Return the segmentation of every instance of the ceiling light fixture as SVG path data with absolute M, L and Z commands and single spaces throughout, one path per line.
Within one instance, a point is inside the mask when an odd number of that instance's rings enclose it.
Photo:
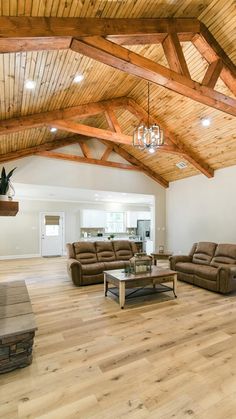
M 25 83 L 25 88 L 31 90 L 33 90 L 36 86 L 36 82 L 32 80 L 26 80 Z
M 201 121 L 202 126 L 206 127 L 210 126 L 211 122 L 210 118 L 202 118 Z
M 57 128 L 53 127 L 51 127 L 50 129 L 50 133 L 51 131 L 52 133 L 57 131 Z
M 75 83 L 80 83 L 84 78 L 85 77 L 81 74 L 79 74 L 75 76 L 73 80 Z
M 148 121 L 147 125 L 143 124 L 140 125 L 135 128 L 133 135 L 133 146 L 141 150 L 143 150 L 147 149 L 152 153 L 158 148 L 162 146 L 164 143 L 164 137 L 163 132 L 158 124 L 154 124 L 150 126 L 150 97 L 149 93 L 150 89 L 150 85 L 148 81 Z

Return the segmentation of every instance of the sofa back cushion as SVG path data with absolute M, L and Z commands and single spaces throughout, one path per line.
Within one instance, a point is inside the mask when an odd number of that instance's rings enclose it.
M 95 242 L 97 254 L 97 258 L 99 262 L 109 262 L 114 261 L 116 260 L 112 242 L 100 241 L 96 242 Z
M 216 249 L 215 254 L 211 262 L 211 266 L 217 267 L 220 265 L 236 264 L 236 245 L 234 244 L 218 244 L 217 248 Z
M 199 242 L 197 245 L 193 255 L 193 260 L 192 258 L 193 263 L 205 265 L 209 265 L 214 255 L 217 244 L 212 242 Z
M 115 252 L 116 260 L 129 260 L 133 255 L 132 247 L 130 242 L 125 240 L 121 240 L 117 241 L 113 241 L 113 247 Z
M 76 259 L 82 263 L 82 264 L 86 264 L 95 263 L 98 261 L 97 258 L 95 243 L 93 242 L 76 242 L 72 245 L 74 246 L 75 254 Z

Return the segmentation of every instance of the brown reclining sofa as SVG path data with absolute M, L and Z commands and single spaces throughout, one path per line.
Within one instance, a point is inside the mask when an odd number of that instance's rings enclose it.
M 213 291 L 219 292 L 225 294 L 230 292 L 236 290 L 236 244 L 218 244 L 211 242 L 200 242 L 194 244 L 188 256 L 180 255 L 170 257 L 170 265 L 171 269 L 177 271 L 178 279 L 198 286 Z
M 134 242 L 132 242 L 125 240 L 114 241 L 76 242 L 71 244 L 67 243 L 67 254 L 69 259 L 67 262 L 67 267 L 68 273 L 75 285 L 78 286 L 102 283 L 104 278 L 103 271 L 106 270 L 121 269 L 130 264 L 129 259 L 137 252 L 137 248 Z

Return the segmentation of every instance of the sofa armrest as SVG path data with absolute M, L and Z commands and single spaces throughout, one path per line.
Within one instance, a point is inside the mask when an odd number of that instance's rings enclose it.
M 75 286 L 81 286 L 82 284 L 82 270 L 81 263 L 75 259 L 71 258 L 67 260 L 67 270 L 68 274 L 72 280 Z
M 224 293 L 224 294 L 236 290 L 236 267 L 235 265 L 232 265 L 228 266 L 220 266 L 218 269 L 218 280 L 219 292 Z
M 192 256 L 188 255 L 174 255 L 169 257 L 170 264 L 170 268 L 175 271 L 176 263 L 181 262 L 192 262 Z

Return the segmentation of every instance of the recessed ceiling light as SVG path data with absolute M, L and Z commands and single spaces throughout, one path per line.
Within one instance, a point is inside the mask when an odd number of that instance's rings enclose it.
M 75 76 L 73 80 L 75 83 L 80 83 L 84 78 L 85 77 L 81 74 L 79 74 Z
M 26 80 L 25 83 L 25 88 L 31 90 L 33 90 L 36 86 L 36 82 L 32 80 Z
M 153 148 L 149 148 L 149 153 L 153 154 L 154 152 L 155 154 L 155 149 Z
M 51 131 L 52 133 L 57 131 L 57 128 L 53 127 L 51 127 L 50 129 L 50 133 Z
M 96 193 L 93 195 L 96 197 L 100 196 Z
M 122 193 L 123 196 L 124 194 L 124 196 L 128 194 L 126 193 Z
M 211 122 L 210 118 L 202 118 L 201 121 L 202 126 L 206 127 L 210 126 Z

